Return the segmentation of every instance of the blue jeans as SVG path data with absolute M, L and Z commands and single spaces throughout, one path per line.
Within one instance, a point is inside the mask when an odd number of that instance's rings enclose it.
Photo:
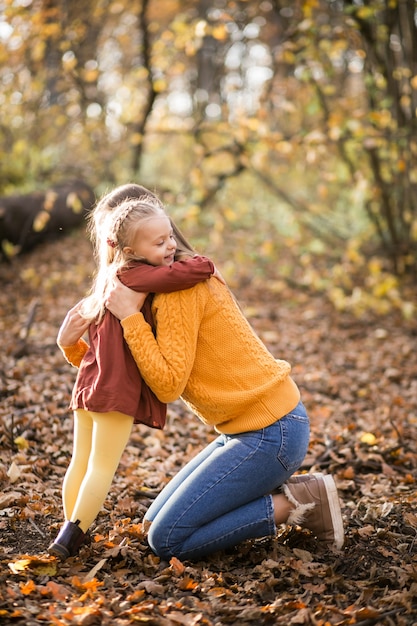
M 274 535 L 276 530 L 271 492 L 287 480 L 301 465 L 308 448 L 309 438 L 309 420 L 301 401 L 294 410 L 268 427 L 259 430 L 233 435 L 220 435 L 184 467 L 168 484 L 158 496 L 147 511 L 144 519 L 152 522 L 148 536 L 149 544 L 155 553 L 162 558 L 199 559 L 215 551 L 229 548 L 247 539 Z

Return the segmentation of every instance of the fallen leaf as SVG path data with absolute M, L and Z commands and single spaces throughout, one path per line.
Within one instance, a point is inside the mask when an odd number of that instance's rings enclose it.
M 22 493 L 18 492 L 11 492 L 7 493 L 0 494 L 0 509 L 4 509 L 13 506 L 18 506 L 24 502 L 26 498 Z
M 57 571 L 57 561 L 55 557 L 47 557 L 43 558 L 33 557 L 22 558 L 8 564 L 8 566 L 14 574 L 21 574 L 28 571 L 38 575 L 43 575 L 54 576 Z
M 185 570 L 185 566 L 184 565 L 178 558 L 174 557 L 173 556 L 170 560 L 170 565 L 175 575 L 179 576 L 182 575 Z
M 26 583 L 20 585 L 20 589 L 23 595 L 28 595 L 32 593 L 37 588 L 36 585 L 33 580 L 29 579 Z

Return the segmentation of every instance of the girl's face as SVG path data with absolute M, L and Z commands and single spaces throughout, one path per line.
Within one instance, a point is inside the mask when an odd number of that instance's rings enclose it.
M 124 252 L 128 254 L 132 254 L 137 257 L 146 259 L 147 262 L 153 265 L 158 266 L 162 265 L 167 266 L 171 265 L 174 260 L 177 245 L 173 235 L 172 227 L 169 218 L 165 215 L 162 215 L 149 218 L 142 222 L 136 232 L 129 247 L 124 247 Z

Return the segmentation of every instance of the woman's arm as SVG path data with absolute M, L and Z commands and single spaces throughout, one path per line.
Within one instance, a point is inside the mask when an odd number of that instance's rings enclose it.
M 208 293 L 204 284 L 200 284 L 191 289 L 158 296 L 155 318 L 157 329 L 157 340 L 141 312 L 137 313 L 140 303 L 133 296 L 126 291 L 126 287 L 118 285 L 109 295 L 108 306 L 112 313 L 121 320 L 125 338 L 144 379 L 161 401 L 170 402 L 178 398 L 183 392 L 187 384 L 194 364 L 199 327 L 204 311 L 204 303 Z
M 127 287 L 120 280 L 116 279 L 113 282 L 112 288 L 109 290 L 105 304 L 107 309 L 117 318 L 121 320 L 138 312 L 142 307 L 145 301 L 147 293 L 141 293 Z

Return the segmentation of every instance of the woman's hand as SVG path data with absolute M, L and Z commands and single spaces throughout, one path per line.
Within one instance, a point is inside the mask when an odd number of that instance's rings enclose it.
M 139 293 L 125 286 L 116 278 L 113 283 L 112 289 L 108 292 L 105 304 L 107 309 L 116 317 L 120 320 L 138 312 L 142 307 L 148 294 L 146 293 Z
M 69 310 L 59 330 L 57 340 L 58 345 L 66 347 L 76 344 L 86 331 L 90 323 L 91 322 L 80 315 L 79 310 L 83 301 L 81 301 Z

